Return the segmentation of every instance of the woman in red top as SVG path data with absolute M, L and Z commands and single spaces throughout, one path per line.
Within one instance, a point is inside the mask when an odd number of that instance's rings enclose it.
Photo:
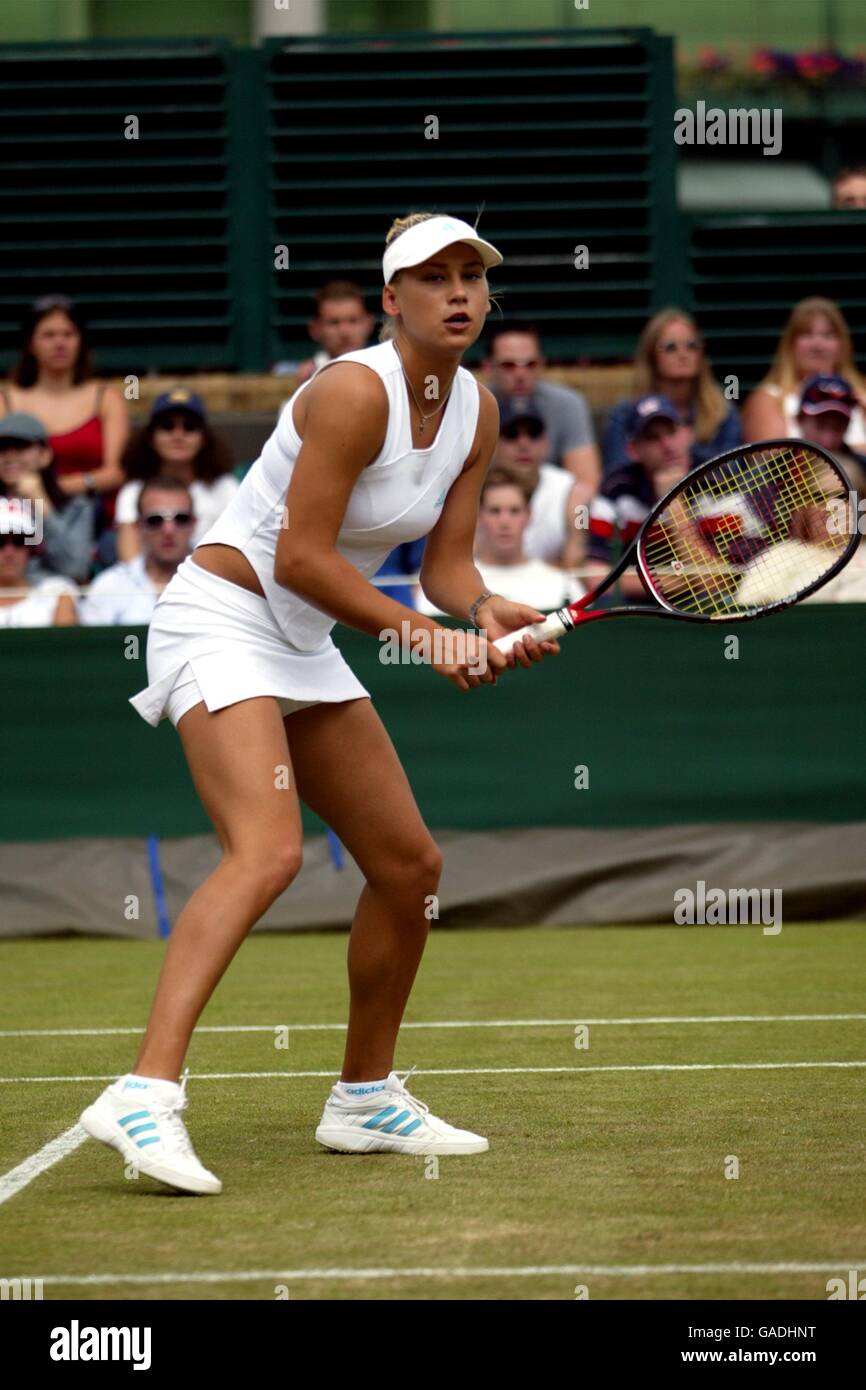
M 69 496 L 101 494 L 106 521 L 111 522 L 115 493 L 124 480 L 119 458 L 130 434 L 126 404 L 117 387 L 93 380 L 82 320 L 76 306 L 66 296 L 48 295 L 34 302 L 23 327 L 21 354 L 11 375 L 11 385 L 0 390 L 0 416 L 19 410 L 37 417 L 47 429 L 60 488 Z

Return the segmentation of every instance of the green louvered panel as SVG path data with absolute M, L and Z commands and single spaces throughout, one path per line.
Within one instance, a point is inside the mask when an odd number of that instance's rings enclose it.
M 671 276 L 681 273 L 673 195 L 672 84 L 669 41 L 640 30 L 584 33 L 463 34 L 274 42 L 266 49 L 271 210 L 274 243 L 289 247 L 290 269 L 275 272 L 272 325 L 284 356 L 306 355 L 312 290 L 329 278 L 352 278 L 363 286 L 371 308 L 379 309 L 383 239 L 393 217 L 417 209 L 454 213 L 474 223 L 479 206 L 485 205 L 479 229 L 503 250 L 507 263 L 491 276 L 505 314 L 541 323 L 549 356 L 612 358 L 628 354 L 647 315 L 672 293 Z M 589 269 L 574 269 L 574 247 L 589 249 Z M 438 117 L 439 139 L 425 139 L 425 122 Z
M 742 394 L 753 387 L 767 370 L 791 307 L 802 298 L 818 294 L 836 301 L 844 311 L 854 338 L 856 355 L 862 363 L 866 351 L 866 212 L 828 212 L 818 213 L 716 214 L 689 218 L 689 249 L 691 304 L 705 336 L 718 375 L 737 374 Z
M 185 41 L 174 43 L 94 43 L 0 47 L 0 349 L 4 369 L 13 361 L 22 312 L 35 296 L 63 291 L 81 302 L 90 322 L 99 371 L 229 367 L 237 365 L 229 300 L 228 46 L 221 42 Z M 124 138 L 125 117 L 138 117 L 139 139 Z

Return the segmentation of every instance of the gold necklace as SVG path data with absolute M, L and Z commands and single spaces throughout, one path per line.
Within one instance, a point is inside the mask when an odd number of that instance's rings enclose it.
M 401 365 L 402 370 L 420 417 L 419 428 L 419 433 L 423 433 L 426 421 L 432 418 L 445 406 L 453 387 L 453 378 L 445 397 L 437 408 L 426 415 L 422 411 L 410 379 L 403 363 L 402 357 L 395 340 L 393 346 Z

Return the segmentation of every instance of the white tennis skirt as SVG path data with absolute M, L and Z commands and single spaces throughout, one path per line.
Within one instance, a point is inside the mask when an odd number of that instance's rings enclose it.
M 275 696 L 284 715 L 321 702 L 339 702 L 369 696 L 329 636 L 319 647 L 307 652 L 291 645 L 280 629 L 266 599 L 202 568 L 187 556 L 167 586 L 155 607 L 149 628 L 147 648 L 148 687 L 129 699 L 131 704 L 148 723 L 156 727 L 162 718 L 169 718 L 175 727 L 184 713 L 203 700 L 210 713 L 243 700 L 259 696 Z

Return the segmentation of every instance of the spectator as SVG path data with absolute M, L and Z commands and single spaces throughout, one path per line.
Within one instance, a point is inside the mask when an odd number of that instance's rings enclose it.
M 550 564 L 574 569 L 581 558 L 581 534 L 576 524 L 581 491 L 572 474 L 549 463 L 549 446 L 540 409 L 533 397 L 505 402 L 500 413 L 500 429 L 495 462 L 511 468 L 528 488 L 530 500 L 530 519 L 523 536 L 524 552 L 529 559 L 540 559 Z
M 833 180 L 831 191 L 831 204 L 834 209 L 866 210 L 866 166 L 861 165 L 843 168 Z
M 40 558 L 45 569 L 83 583 L 89 576 L 94 536 L 94 501 L 85 495 L 71 498 L 62 491 L 54 468 L 53 455 L 44 426 L 33 416 L 19 411 L 0 418 L 0 497 L 17 498 L 30 515 L 41 518 L 43 541 Z
M 743 435 L 735 405 L 726 400 L 707 359 L 702 338 L 693 320 L 677 307 L 660 311 L 650 319 L 640 337 L 634 365 L 634 385 L 636 398 L 651 394 L 663 395 L 677 407 L 682 418 L 692 425 L 694 434 L 691 456 L 694 467 L 740 445 Z M 631 416 L 634 399 L 620 401 L 612 410 L 603 441 L 604 468 L 606 475 L 627 466 L 630 460 L 627 444 L 627 423 Z
M 862 603 L 866 602 L 866 552 L 861 545 L 837 576 L 830 580 L 813 594 L 806 598 L 805 603 L 828 603 L 849 602 Z
M 115 386 L 93 380 L 83 321 L 79 310 L 67 296 L 49 294 L 34 303 L 24 323 L 21 352 L 12 373 L 10 387 L 0 388 L 0 411 L 4 414 L 23 411 L 33 415 L 45 424 L 60 488 L 68 496 L 100 496 L 104 525 L 111 525 L 115 493 L 123 481 L 120 458 L 129 433 L 126 403 Z
M 605 477 L 600 492 L 591 504 L 587 572 L 595 583 L 606 575 L 613 563 L 612 544 L 617 537 L 624 548 L 632 541 L 652 508 L 692 467 L 693 430 L 690 423 L 683 421 L 676 406 L 664 396 L 646 395 L 635 401 L 625 423 L 629 463 Z M 646 597 L 643 585 L 634 570 L 628 570 L 620 582 L 623 594 L 631 599 Z
M 866 603 L 866 548 L 861 543 L 851 558 L 838 574 L 804 601 L 808 603 L 832 603 L 845 602 Z
M 747 567 L 740 566 L 742 573 L 736 595 L 737 603 L 746 607 L 786 599 L 822 578 L 839 559 L 849 543 L 849 536 L 838 526 L 825 501 L 836 496 L 838 483 L 835 474 L 828 475 L 822 485 L 826 500 L 821 502 L 817 494 L 812 501 L 805 495 L 801 504 L 792 509 L 789 503 L 779 510 L 778 523 L 774 530 L 770 565 L 765 554 L 758 554 Z M 856 551 L 840 573 L 812 596 L 816 602 L 862 601 L 864 594 L 864 570 L 860 552 Z
M 315 293 L 316 315 L 307 325 L 309 337 L 321 346 L 317 352 L 294 369 L 293 364 L 278 363 L 273 370 L 278 374 L 284 374 L 282 368 L 290 368 L 294 371 L 296 388 L 310 378 L 319 367 L 345 353 L 366 348 L 373 330 L 374 319 L 367 309 L 361 288 L 353 282 L 336 280 L 327 283 Z
M 501 408 L 515 398 L 533 397 L 542 414 L 549 442 L 551 463 L 567 469 L 582 486 L 582 501 L 588 502 L 598 485 L 601 471 L 590 412 L 585 399 L 579 392 L 541 379 L 545 363 L 538 329 L 534 325 L 503 320 L 490 331 L 487 340 L 487 354 L 483 364 Z
M 505 467 L 493 466 L 482 484 L 476 539 L 475 562 L 486 588 L 512 601 L 524 603 L 545 612 L 555 610 L 582 596 L 583 590 L 578 581 L 565 572 L 539 559 L 528 559 L 523 547 L 523 537 L 530 520 L 530 490 L 517 474 Z M 419 589 L 417 600 L 418 611 L 429 615 L 438 613 Z
M 193 502 L 196 521 L 192 545 L 199 542 L 233 498 L 240 484 L 232 472 L 233 462 L 227 445 L 209 426 L 201 397 L 179 385 L 154 400 L 148 424 L 133 437 L 124 456 L 124 466 L 129 480 L 120 491 L 117 501 L 118 558 L 122 561 L 130 560 L 141 551 L 141 530 L 138 524 L 138 499 L 144 482 L 167 472 L 188 486 Z
M 798 420 L 800 396 L 805 382 L 816 374 L 841 376 L 850 383 L 860 403 L 853 412 L 847 441 L 850 446 L 866 445 L 866 420 L 862 405 L 866 391 L 866 385 L 854 365 L 851 336 L 844 317 L 834 301 L 819 297 L 810 297 L 799 302 L 794 308 L 782 333 L 770 371 L 746 402 L 743 414 L 744 435 L 750 441 L 799 436 Z
M 145 482 L 139 492 L 137 501 L 140 550 L 130 560 L 118 563 L 102 572 L 92 583 L 88 594 L 81 604 L 81 623 L 91 626 L 124 624 L 143 625 L 149 622 L 157 600 L 182 561 L 191 551 L 194 522 L 194 506 L 190 489 L 182 482 L 169 476 L 161 476 Z
M 2 497 L 0 501 L 0 627 L 20 628 L 74 625 L 77 621 L 75 608 L 76 588 L 69 580 L 61 576 L 49 576 L 32 583 L 28 571 L 29 563 L 38 543 L 38 524 L 29 507 L 24 506 L 20 499 Z
M 852 450 L 845 440 L 852 416 L 858 405 L 857 398 L 848 381 L 841 377 L 829 375 L 817 375 L 807 380 L 801 394 L 797 419 L 800 436 L 806 441 L 815 444 L 828 452 L 838 461 L 856 490 L 862 493 L 866 490 L 866 458 Z

